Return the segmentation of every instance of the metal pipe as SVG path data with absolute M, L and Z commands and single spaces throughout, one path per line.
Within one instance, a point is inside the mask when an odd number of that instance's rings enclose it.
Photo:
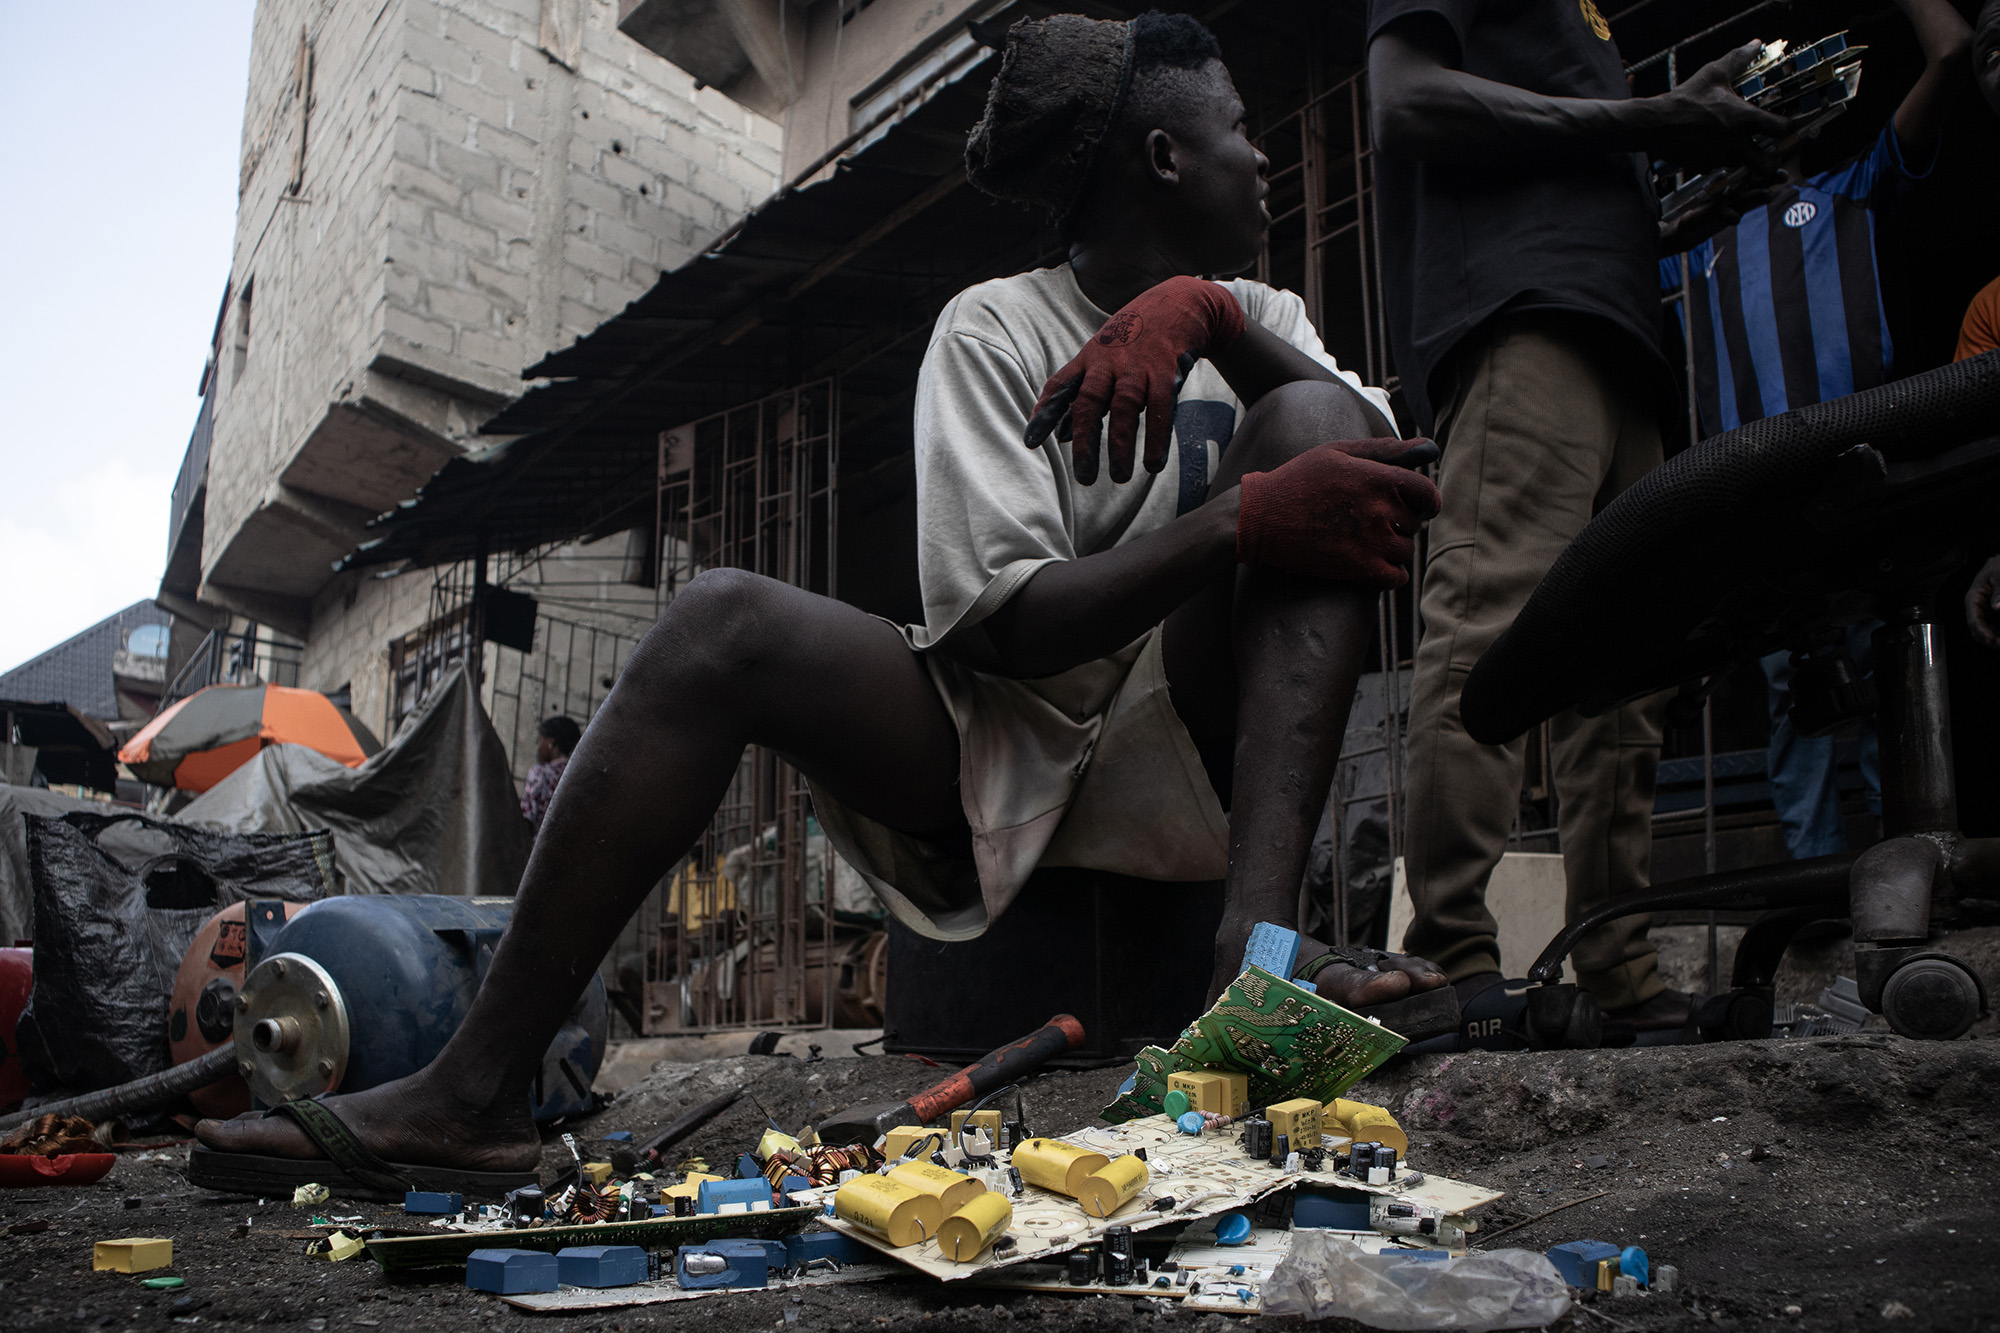
M 233 1045 L 225 1044 L 206 1054 L 162 1072 L 96 1092 L 35 1106 L 0 1118 L 0 1131 L 10 1130 L 37 1117 L 50 1114 L 80 1117 L 95 1122 L 168 1104 L 194 1091 L 224 1079 L 236 1071 L 236 1059 Z
M 1885 839 L 1912 833 L 1956 830 L 1958 825 L 1951 740 L 1947 674 L 1942 646 L 1924 612 L 1913 607 L 1875 632 L 1875 677 L 1880 696 L 1879 727 L 1882 806 Z
M 1716 822 L 1712 698 L 1703 699 L 1704 860 L 1706 874 L 1713 876 L 1717 870 Z M 1718 994 L 1720 976 L 1717 912 L 1712 909 L 1708 912 L 1706 925 L 1707 965 L 1707 994 Z

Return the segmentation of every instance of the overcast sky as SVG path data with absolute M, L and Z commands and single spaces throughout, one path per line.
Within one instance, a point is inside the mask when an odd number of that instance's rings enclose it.
M 0 246 L 0 364 L 13 388 L 0 419 L 0 671 L 9 668 L 157 590 L 164 561 L 170 494 L 199 406 L 197 387 L 229 263 L 253 0 L 182 0 L 111 5 L 0 0 Z

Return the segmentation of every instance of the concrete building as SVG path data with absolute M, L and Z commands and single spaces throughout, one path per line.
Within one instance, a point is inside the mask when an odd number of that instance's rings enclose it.
M 617 32 L 614 0 L 261 0 L 256 9 L 243 130 L 239 206 L 232 264 L 201 385 L 205 403 L 175 493 L 161 603 L 194 622 L 297 644 L 298 684 L 351 695 L 356 715 L 386 736 L 396 721 L 394 646 L 424 625 L 433 603 L 428 580 L 332 574 L 333 563 L 366 539 L 366 521 L 406 501 L 444 462 L 494 441 L 473 439 L 479 425 L 523 392 L 522 370 L 603 323 L 770 193 L 779 177 L 781 128 Z
M 751 109 L 780 123 L 784 131 L 784 178 L 791 181 L 853 149 L 948 78 L 981 61 L 1000 30 L 980 31 L 981 20 L 1020 17 L 1020 7 L 1005 0 L 674 0 L 619 0 L 620 30 Z M 1053 7 L 1091 10 L 1089 4 Z

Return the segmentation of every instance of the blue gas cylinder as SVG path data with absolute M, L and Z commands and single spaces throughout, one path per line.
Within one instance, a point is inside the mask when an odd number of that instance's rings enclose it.
M 245 972 L 280 953 L 309 958 L 335 985 L 346 1011 L 348 1038 L 344 1072 L 338 1076 L 338 1092 L 361 1091 L 411 1074 L 431 1063 L 464 1019 L 513 911 L 513 899 L 415 895 L 400 896 L 350 895 L 320 900 L 286 920 L 258 921 L 260 903 L 251 904 L 251 955 Z M 592 1110 L 590 1086 L 604 1058 L 608 1033 L 608 999 L 601 977 L 595 974 L 548 1050 L 531 1099 L 536 1120 L 551 1120 Z

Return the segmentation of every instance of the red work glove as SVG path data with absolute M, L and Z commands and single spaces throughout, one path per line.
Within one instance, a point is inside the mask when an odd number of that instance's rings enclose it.
M 1093 483 L 1099 468 L 1099 422 L 1108 410 L 1112 481 L 1122 483 L 1132 476 L 1139 415 L 1146 415 L 1145 467 L 1156 474 L 1164 467 L 1170 446 L 1176 394 L 1192 366 L 1205 356 L 1226 351 L 1243 332 L 1245 315 L 1234 295 L 1219 284 L 1188 276 L 1177 276 L 1150 288 L 1114 314 L 1071 361 L 1047 380 L 1024 436 L 1027 447 L 1037 449 L 1060 424 L 1057 438 L 1072 443 L 1074 476 L 1082 485 Z
M 1366 440 L 1323 443 L 1270 471 L 1246 474 L 1242 479 L 1237 534 L 1238 561 L 1381 590 L 1399 588 L 1408 582 L 1416 529 L 1442 507 L 1438 489 L 1422 474 L 1408 469 L 1436 457 L 1435 446 L 1398 440 Z

